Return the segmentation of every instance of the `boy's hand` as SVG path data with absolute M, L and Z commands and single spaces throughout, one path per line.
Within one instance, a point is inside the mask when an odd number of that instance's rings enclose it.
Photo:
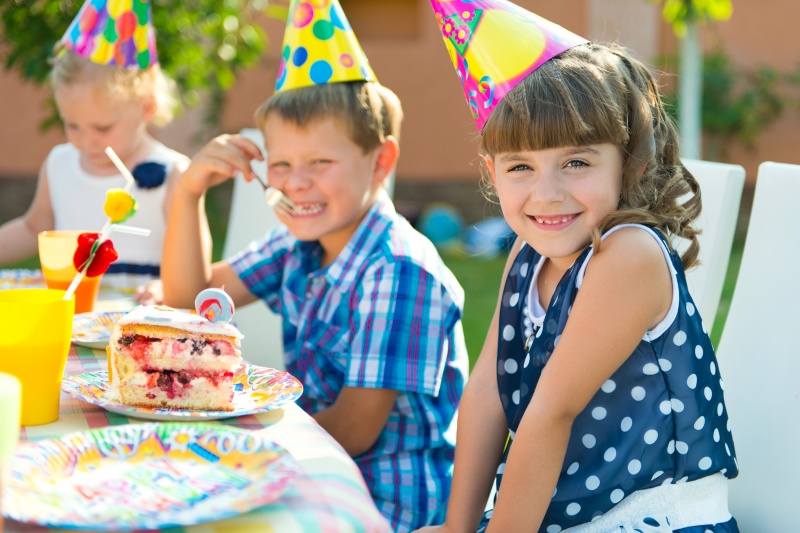
M 224 134 L 213 139 L 195 155 L 190 164 L 179 180 L 178 185 L 181 189 L 199 196 L 203 194 L 206 190 L 231 178 L 240 173 L 249 181 L 255 177 L 249 162 L 254 159 L 261 161 L 265 160 L 260 150 L 254 143 L 238 135 L 230 135 Z

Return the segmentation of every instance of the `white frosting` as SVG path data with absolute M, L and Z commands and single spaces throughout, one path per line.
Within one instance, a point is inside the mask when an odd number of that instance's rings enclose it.
M 141 324 L 169 327 L 195 333 L 224 335 L 238 339 L 244 338 L 236 327 L 228 323 L 216 322 L 211 322 L 198 315 L 188 313 L 165 306 L 139 306 L 124 316 L 118 321 L 118 325 Z

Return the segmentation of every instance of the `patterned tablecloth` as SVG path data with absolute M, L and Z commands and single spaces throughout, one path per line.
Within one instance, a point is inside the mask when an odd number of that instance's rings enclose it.
M 384 532 L 392 530 L 374 506 L 356 465 L 339 444 L 294 403 L 285 408 L 236 418 L 205 422 L 240 428 L 256 432 L 282 446 L 291 453 L 303 471 L 276 501 L 240 516 L 194 526 L 165 529 L 169 532 L 218 533 L 281 532 Z M 97 406 L 73 398 L 62 391 L 59 420 L 51 424 L 21 428 L 20 446 L 24 446 L 26 441 L 34 441 L 92 429 L 131 423 L 135 424 L 148 422 L 107 411 Z M 79 374 L 107 369 L 105 351 L 72 345 L 65 369 L 65 375 Z M 4 532 L 9 533 L 46 531 L 41 527 L 6 519 Z M 116 302 L 110 307 L 119 308 Z

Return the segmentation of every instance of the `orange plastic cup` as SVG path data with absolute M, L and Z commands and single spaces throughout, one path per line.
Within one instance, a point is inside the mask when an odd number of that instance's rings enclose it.
M 73 264 L 73 256 L 77 247 L 77 236 L 86 231 L 57 230 L 59 231 L 46 231 L 39 233 L 38 238 L 39 257 L 42 270 L 48 288 L 65 290 L 69 287 L 77 272 Z M 84 275 L 75 292 L 75 313 L 92 312 L 98 293 L 101 276 L 90 278 Z
M 74 296 L 68 300 L 63 299 L 64 291 L 48 289 L 14 289 L 0 291 L 0 372 L 15 376 L 22 386 L 21 426 L 46 424 L 58 420 L 60 393 L 60 388 L 71 340 L 74 311 Z

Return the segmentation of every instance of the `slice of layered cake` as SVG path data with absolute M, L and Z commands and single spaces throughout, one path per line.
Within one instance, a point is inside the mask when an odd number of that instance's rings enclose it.
M 207 410 L 233 410 L 233 377 L 242 363 L 240 348 L 241 333 L 233 326 L 224 322 L 212 322 L 203 317 L 164 306 L 140 306 L 121 318 L 115 327 L 109 342 L 109 364 L 111 386 L 118 389 L 122 403 L 129 405 Z

